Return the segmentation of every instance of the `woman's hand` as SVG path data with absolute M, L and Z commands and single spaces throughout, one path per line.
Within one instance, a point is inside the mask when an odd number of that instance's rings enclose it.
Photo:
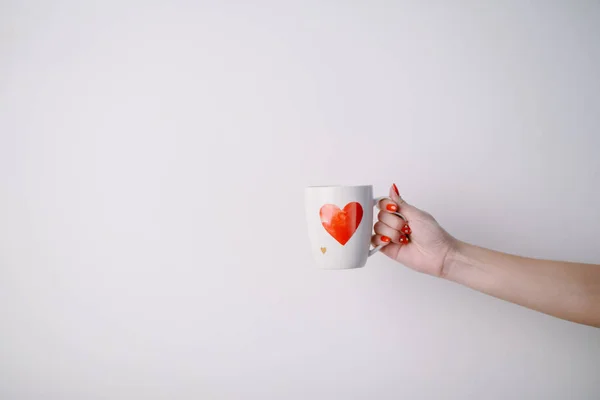
M 373 245 L 388 244 L 380 250 L 384 254 L 408 267 L 420 272 L 439 277 L 444 275 L 444 263 L 448 254 L 454 251 L 457 241 L 441 227 L 431 215 L 407 203 L 400 196 L 395 184 L 390 189 L 390 200 L 382 200 L 379 205 L 381 209 L 378 215 L 378 220 L 374 228 L 376 234 L 372 237 Z M 406 222 L 391 212 L 399 212 L 407 218 Z
M 392 200 L 382 200 L 379 204 L 381 210 L 374 228 L 376 234 L 371 238 L 374 245 L 388 244 L 380 250 L 387 256 L 417 271 L 447 279 L 487 294 L 560 318 L 600 328 L 600 265 L 528 258 L 494 251 L 459 241 L 446 232 L 431 215 L 405 202 L 393 184 L 389 196 Z M 391 212 L 399 212 L 407 218 L 407 222 Z

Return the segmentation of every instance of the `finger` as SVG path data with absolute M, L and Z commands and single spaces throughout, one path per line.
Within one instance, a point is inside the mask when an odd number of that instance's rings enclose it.
M 390 187 L 389 193 L 390 197 L 396 204 L 401 206 L 405 202 L 402 198 L 398 189 L 395 183 Z
M 404 233 L 406 231 L 402 230 L 400 231 L 395 229 L 380 221 L 375 224 L 374 229 L 377 234 L 387 238 L 390 238 L 392 243 L 401 244 L 408 244 L 410 241 L 408 234 Z
M 374 235 L 373 235 L 371 239 L 371 243 L 376 247 L 382 245 L 386 245 L 390 243 L 391 241 L 391 239 L 389 237 L 376 234 Z
M 407 245 L 410 241 L 409 237 L 405 234 L 400 234 L 399 241 L 399 243 L 403 245 Z
M 408 236 L 413 232 L 406 221 L 397 215 L 381 211 L 380 212 L 377 219 L 379 220 L 376 224 L 377 228 L 376 232 L 391 238 L 393 243 L 408 244 L 410 240 Z M 382 224 L 378 226 L 377 224 Z
M 378 208 L 381 210 L 386 210 L 390 212 L 398 212 L 399 208 L 397 203 L 387 198 L 384 198 L 378 202 Z
M 381 235 L 373 235 L 371 240 L 372 244 L 376 247 L 384 244 L 380 251 L 387 256 L 393 259 L 397 259 L 399 253 L 402 247 L 405 247 L 401 244 L 395 243 L 381 242 Z
M 405 247 L 403 245 L 394 243 L 385 246 L 379 251 L 382 253 L 391 258 L 391 259 L 398 260 L 399 255 L 400 251 Z
M 401 232 L 390 227 L 379 221 L 375 223 L 374 228 L 375 233 L 378 235 L 389 238 L 393 243 L 400 243 L 400 238 Z
M 380 211 L 377 216 L 378 220 L 393 229 L 404 234 L 408 234 L 412 233 L 410 227 L 406 221 L 398 215 L 390 213 L 391 212 Z
M 394 183 L 390 188 L 389 193 L 390 198 L 392 199 L 395 204 L 397 204 L 402 213 L 406 216 L 409 220 L 417 214 L 420 210 L 412 205 L 406 202 L 399 192 L 397 187 Z

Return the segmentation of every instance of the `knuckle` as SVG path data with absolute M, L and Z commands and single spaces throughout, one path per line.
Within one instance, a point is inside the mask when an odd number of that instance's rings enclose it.
M 395 227 L 397 230 L 401 230 L 404 226 L 406 224 L 405 220 L 398 216 L 394 216 L 395 218 Z
M 386 218 L 386 223 L 392 228 L 399 231 L 403 227 L 405 223 L 403 219 L 402 218 L 398 216 L 393 214 L 389 214 Z

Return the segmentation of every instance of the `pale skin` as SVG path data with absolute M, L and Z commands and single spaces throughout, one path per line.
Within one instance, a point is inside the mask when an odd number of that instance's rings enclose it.
M 444 230 L 431 215 L 404 201 L 397 192 L 394 184 L 390 190 L 390 200 L 382 200 L 379 205 L 381 210 L 374 228 L 375 234 L 372 239 L 374 245 L 387 244 L 381 252 L 396 261 L 416 271 L 449 280 L 501 299 L 559 318 L 600 328 L 600 265 L 528 258 L 499 252 L 483 248 L 460 241 Z M 398 211 L 404 215 L 408 222 L 393 214 L 389 211 Z

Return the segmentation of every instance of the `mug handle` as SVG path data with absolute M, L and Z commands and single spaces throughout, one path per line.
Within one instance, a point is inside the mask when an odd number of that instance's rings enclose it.
M 379 197 L 374 199 L 373 202 L 373 207 L 375 207 L 381 210 L 379 206 L 380 201 L 385 199 L 390 200 L 392 199 L 386 196 L 382 196 L 384 197 Z M 376 253 L 389 243 L 385 243 L 387 244 L 382 244 L 374 248 L 369 250 L 368 257 L 369 257 Z M 398 216 L 406 222 L 408 222 L 405 216 L 398 212 L 391 212 L 386 210 L 386 212 L 390 212 L 390 213 Z

